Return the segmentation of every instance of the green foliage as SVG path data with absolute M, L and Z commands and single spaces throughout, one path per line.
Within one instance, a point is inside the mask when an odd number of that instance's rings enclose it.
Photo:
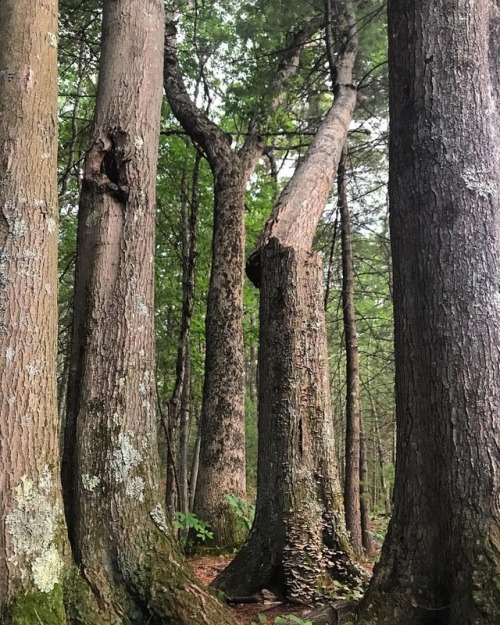
M 383 544 L 387 532 L 390 519 L 389 515 L 374 515 L 372 519 L 374 527 L 373 536 L 380 544 Z
M 279 625 L 291 621 L 298 624 L 299 625 L 313 625 L 312 621 L 308 620 L 305 620 L 295 615 L 291 614 L 290 614 L 283 617 L 278 616 L 275 620 L 276 625 Z
M 195 534 L 198 539 L 203 542 L 213 538 L 213 534 L 210 530 L 210 524 L 206 521 L 201 520 L 194 514 L 189 512 L 185 513 L 177 512 L 175 518 L 172 522 L 173 527 L 182 531 L 183 535 L 187 536 L 191 529 L 195 531 Z
M 251 502 L 242 499 L 232 494 L 227 494 L 223 496 L 230 505 L 237 518 L 237 529 L 246 533 L 251 529 L 255 514 L 255 505 Z

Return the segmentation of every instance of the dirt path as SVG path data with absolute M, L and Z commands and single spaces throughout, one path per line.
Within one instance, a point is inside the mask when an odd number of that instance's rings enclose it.
M 230 607 L 236 619 L 240 625 L 250 625 L 252 622 L 259 623 L 259 614 L 264 614 L 266 617 L 266 624 L 270 625 L 274 625 L 274 619 L 278 616 L 293 614 L 302 618 L 311 610 L 306 606 L 299 606 L 296 604 L 291 604 L 283 603 L 277 600 L 263 599 L 261 603 L 235 605 Z M 231 560 L 231 556 L 199 556 L 190 559 L 190 563 L 198 577 L 207 585 L 215 578 L 220 571 L 224 569 Z

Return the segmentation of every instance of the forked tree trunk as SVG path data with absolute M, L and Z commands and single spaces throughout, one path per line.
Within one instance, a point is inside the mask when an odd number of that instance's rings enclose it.
M 163 0 L 150 0 L 145 7 L 143 0 L 104 1 L 102 52 L 92 142 L 86 161 L 79 216 L 74 330 L 65 455 L 65 500 L 75 558 L 99 604 L 104 622 L 124 621 L 191 624 L 205 619 L 214 623 L 233 623 L 216 599 L 202 588 L 179 554 L 167 522 L 159 485 L 156 401 L 154 373 L 154 344 L 153 271 L 155 220 L 155 186 L 162 85 Z
M 231 563 L 215 580 L 214 585 L 228 595 L 245 595 L 267 587 L 288 599 L 308 601 L 319 594 L 320 579 L 331 576 L 354 586 L 361 582 L 361 574 L 353 563 L 344 525 L 342 500 L 335 459 L 330 395 L 321 263 L 311 250 L 314 233 L 324 208 L 339 162 L 356 101 L 356 91 L 352 84 L 352 69 L 357 49 L 356 35 L 348 39 L 339 57 L 340 81 L 335 102 L 325 118 L 307 153 L 280 197 L 261 235 L 259 246 L 247 263 L 248 276 L 261 290 L 259 376 L 259 431 L 258 490 L 255 521 L 246 543 Z
M 497 625 L 500 621 L 500 417 L 500 336 L 499 269 L 500 259 L 500 67 L 500 11 L 498 2 L 489 0 L 409 3 L 403 0 L 389 1 L 391 143 L 390 148 L 390 216 L 393 253 L 396 359 L 397 453 L 393 516 L 381 558 L 361 612 L 360 623 L 374 625 Z
M 66 624 L 61 585 L 65 531 L 59 475 L 59 427 L 56 380 L 57 348 L 57 259 L 58 215 L 56 170 L 57 162 L 57 0 L 3 0 L 0 4 L 0 209 L 0 573 L 0 622 L 20 625 L 42 621 L 56 625 Z

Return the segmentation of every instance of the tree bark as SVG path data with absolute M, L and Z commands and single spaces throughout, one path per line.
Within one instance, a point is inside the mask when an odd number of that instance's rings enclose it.
M 330 575 L 343 582 L 352 584 L 359 573 L 350 560 L 350 547 L 343 520 L 342 494 L 336 468 L 329 386 L 329 375 L 323 302 L 321 261 L 315 253 L 284 246 L 273 238 L 262 252 L 261 265 L 262 271 L 260 309 L 261 327 L 260 333 L 259 420 L 259 446 L 256 518 L 247 542 L 230 565 L 217 578 L 215 586 L 230 596 L 243 596 L 266 588 L 287 599 L 309 601 L 317 596 L 319 580 Z
M 57 355 L 57 239 L 58 235 L 57 168 L 57 2 L 53 0 L 4 0 L 0 5 L 0 192 L 0 523 L 0 619 L 2 623 L 31 624 L 38 618 L 55 625 L 66 623 L 62 597 L 63 547 L 66 533 L 59 480 L 59 428 L 56 373 Z
M 231 563 L 215 580 L 214 586 L 231 596 L 250 594 L 265 587 L 288 599 L 309 601 L 320 593 L 319 580 L 330 576 L 352 585 L 360 585 L 362 575 L 353 563 L 343 521 L 343 509 L 334 453 L 333 423 L 331 410 L 321 261 L 311 250 L 314 233 L 328 197 L 346 139 L 348 128 L 356 102 L 356 91 L 352 84 L 352 71 L 358 41 L 354 37 L 345 45 L 338 62 L 343 69 L 334 104 L 322 123 L 307 152 L 279 199 L 261 235 L 258 247 L 247 262 L 247 274 L 260 289 L 259 426 L 258 483 L 255 521 L 246 543 Z
M 499 282 L 500 189 L 498 179 L 500 164 L 500 72 L 499 68 L 500 14 L 498 3 L 486 0 L 470 3 L 454 0 L 442 4 L 427 0 L 415 4 L 394 0 L 389 2 L 391 140 L 390 145 L 390 219 L 393 256 L 396 359 L 397 451 L 394 512 L 380 561 L 361 611 L 361 624 L 442 625 L 491 625 L 500 622 L 500 484 L 499 355 L 500 333 Z
M 173 112 L 185 130 L 205 150 L 214 178 L 214 224 L 211 273 L 206 316 L 206 356 L 202 408 L 200 420 L 201 433 L 200 464 L 194 503 L 194 512 L 198 518 L 209 521 L 214 539 L 205 542 L 224 548 L 234 547 L 239 541 L 237 518 L 232 508 L 223 497 L 228 493 L 244 499 L 246 493 L 244 400 L 245 390 L 245 368 L 243 338 L 243 290 L 245 242 L 244 199 L 247 182 L 264 152 L 264 144 L 258 135 L 268 114 L 279 105 L 283 88 L 298 69 L 298 62 L 303 45 L 319 26 L 312 23 L 295 33 L 269 88 L 270 98 L 267 109 L 260 107 L 250 126 L 250 132 L 242 147 L 237 152 L 230 147 L 231 139 L 192 102 L 185 85 L 177 57 L 175 16 L 168 13 L 166 26 L 164 83 L 167 97 Z
M 370 529 L 370 492 L 368 484 L 368 464 L 366 440 L 363 418 L 361 416 L 360 425 L 360 515 L 362 538 L 362 545 L 367 555 L 373 554 L 374 550 L 372 535 Z
M 155 190 L 162 84 L 163 9 L 163 0 L 150 0 L 146 7 L 142 0 L 105 1 L 103 7 L 103 37 L 96 109 L 90 150 L 87 154 L 79 214 L 75 312 L 70 386 L 68 396 L 68 424 L 65 440 L 65 503 L 75 558 L 100 607 L 102 620 L 191 624 L 195 622 L 234 623 L 232 618 L 215 598 L 205 591 L 182 559 L 168 524 L 159 487 L 154 346 L 153 268 L 156 200 Z
M 359 357 L 357 336 L 356 315 L 354 296 L 354 268 L 352 244 L 352 235 L 345 176 L 348 151 L 345 145 L 338 172 L 338 203 L 341 225 L 342 273 L 342 294 L 346 363 L 346 426 L 345 449 L 344 502 L 346 526 L 350 536 L 351 543 L 356 554 L 360 555 L 363 550 L 363 540 L 361 520 L 360 483 L 360 467 L 361 449 L 360 445 L 361 411 Z

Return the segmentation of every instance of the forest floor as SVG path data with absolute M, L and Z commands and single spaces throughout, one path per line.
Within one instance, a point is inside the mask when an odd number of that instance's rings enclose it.
M 284 603 L 272 597 L 266 598 L 263 597 L 261 602 L 249 604 L 241 604 L 230 606 L 236 620 L 241 625 L 251 625 L 253 622 L 258 624 L 262 621 L 268 625 L 273 625 L 276 617 L 283 616 L 294 615 L 303 619 L 311 611 L 311 607 L 292 603 Z M 204 584 L 210 584 L 217 575 L 221 571 L 228 565 L 233 556 L 204 556 L 190 557 L 190 563 L 196 574 Z M 371 575 L 373 563 L 362 564 Z

